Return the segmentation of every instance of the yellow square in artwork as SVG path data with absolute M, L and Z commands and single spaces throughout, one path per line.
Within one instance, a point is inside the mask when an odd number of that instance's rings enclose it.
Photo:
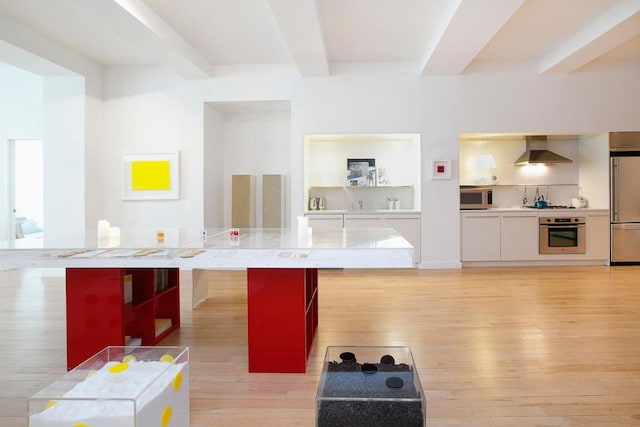
M 170 160 L 160 160 L 156 161 L 131 161 L 131 187 L 133 191 L 162 191 L 171 189 L 170 174 Z

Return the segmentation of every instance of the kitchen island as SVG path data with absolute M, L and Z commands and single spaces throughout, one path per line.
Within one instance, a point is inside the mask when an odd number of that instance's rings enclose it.
M 109 345 L 124 345 L 126 335 L 141 336 L 143 345 L 154 345 L 171 331 L 180 326 L 178 269 L 193 269 L 194 279 L 192 301 L 193 306 L 207 298 L 209 288 L 203 272 L 212 269 L 246 269 L 248 293 L 249 372 L 306 372 L 306 362 L 318 323 L 318 292 L 317 269 L 322 268 L 412 268 L 413 247 L 397 232 L 389 228 L 349 229 L 314 230 L 312 235 L 301 235 L 290 230 L 272 229 L 240 229 L 237 234 L 227 229 L 189 230 L 163 230 L 161 234 L 154 230 L 122 230 L 118 240 L 97 241 L 97 231 L 91 230 L 81 236 L 65 236 L 0 242 L 0 266 L 12 268 L 66 268 L 67 348 L 69 369 Z M 154 325 L 157 320 L 168 321 L 169 329 L 158 332 Z M 130 279 L 134 285 L 128 290 L 126 284 Z

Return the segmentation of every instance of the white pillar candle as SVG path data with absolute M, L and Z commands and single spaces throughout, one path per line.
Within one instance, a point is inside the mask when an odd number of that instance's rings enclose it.
M 300 241 L 307 241 L 309 237 L 309 232 L 308 217 L 301 216 L 297 216 L 297 223 L 298 227 L 297 232 L 299 242 Z
M 109 221 L 105 220 L 99 220 L 98 223 L 98 240 L 106 240 L 109 238 L 110 232 L 110 225 Z
M 118 246 L 120 245 L 121 237 L 121 231 L 119 227 L 110 227 L 109 230 L 109 245 L 112 246 Z

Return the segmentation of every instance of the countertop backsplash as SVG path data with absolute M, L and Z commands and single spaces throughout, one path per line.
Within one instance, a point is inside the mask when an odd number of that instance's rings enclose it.
M 371 211 L 386 209 L 406 210 L 409 209 L 420 209 L 414 206 L 414 187 L 410 186 L 377 186 L 373 187 L 309 187 L 309 197 L 325 197 L 325 210 L 341 210 L 356 211 L 360 210 Z M 310 210 L 309 206 L 306 206 L 306 210 Z
M 558 205 L 571 206 L 571 200 L 579 195 L 579 187 L 576 183 L 566 185 L 543 185 L 537 186 L 533 185 L 493 186 L 493 208 L 500 208 L 521 207 L 523 204 L 523 198 L 526 196 L 529 205 L 533 205 L 535 201 L 536 187 L 539 191 L 539 193 L 550 205 Z

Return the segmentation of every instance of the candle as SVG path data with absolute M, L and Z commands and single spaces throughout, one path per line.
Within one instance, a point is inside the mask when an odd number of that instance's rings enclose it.
M 109 245 L 112 246 L 119 246 L 121 241 L 121 232 L 119 227 L 110 227 L 109 230 Z
M 298 231 L 297 229 L 299 239 L 307 239 L 309 235 L 308 217 L 300 216 L 297 217 L 298 227 Z
M 109 221 L 105 220 L 99 220 L 98 223 L 98 239 L 99 241 L 103 240 L 107 240 L 109 239 L 110 231 L 110 225 Z

